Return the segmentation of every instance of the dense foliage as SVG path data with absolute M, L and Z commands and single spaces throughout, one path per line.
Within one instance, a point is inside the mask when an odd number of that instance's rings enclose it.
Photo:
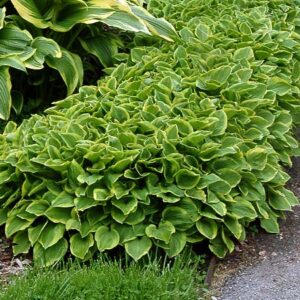
M 0 100 L 0 119 L 8 120 L 12 106 L 17 115 L 21 113 L 25 99 L 25 107 L 30 113 L 30 108 L 38 107 L 40 103 L 44 104 L 51 101 L 63 98 L 68 94 L 72 94 L 77 87 L 82 85 L 83 81 L 95 84 L 103 65 L 107 67 L 113 65 L 118 49 L 122 44 L 119 31 L 115 31 L 111 27 L 120 29 L 123 31 L 139 32 L 156 35 L 171 41 L 174 34 L 172 26 L 163 19 L 156 19 L 142 7 L 143 1 L 92 0 L 52 1 L 12 0 L 10 1 L 1 1 L 0 6 L 4 5 L 0 10 L 0 83 L 1 87 Z M 9 69 L 14 69 L 11 75 Z M 59 80 L 59 73 L 63 81 Z M 92 83 L 90 78 L 95 79 Z M 63 85 L 64 81 L 66 89 Z
M 127 61 L 114 68 L 105 69 L 109 76 L 99 81 L 98 87 L 90 86 L 82 87 L 79 93 L 57 103 L 43 116 L 34 116 L 18 127 L 13 123 L 9 123 L 0 139 L 0 224 L 5 224 L 6 235 L 13 238 L 15 254 L 28 252 L 32 246 L 35 262 L 50 265 L 65 256 L 68 251 L 80 259 L 87 259 L 97 251 L 105 251 L 121 246 L 137 261 L 155 245 L 165 250 L 170 257 L 179 254 L 186 244 L 209 240 L 209 249 L 219 257 L 223 257 L 234 249 L 234 241 L 245 239 L 245 229 L 253 220 L 259 220 L 262 227 L 269 232 L 277 233 L 279 229 L 277 220 L 299 200 L 284 187 L 289 178 L 282 166 L 291 164 L 290 155 L 298 153 L 298 142 L 293 138 L 292 125 L 299 124 L 300 10 L 298 1 L 226 1 L 208 0 L 200 3 L 196 0 L 176 1 L 154 0 L 148 3 L 154 14 L 162 14 L 175 25 L 180 35 L 175 44 L 160 42 L 155 46 L 138 46 L 145 41 L 138 37 Z

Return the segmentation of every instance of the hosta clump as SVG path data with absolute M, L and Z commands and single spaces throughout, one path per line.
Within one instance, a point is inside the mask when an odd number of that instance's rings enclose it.
M 171 41 L 176 34 L 173 27 L 163 19 L 157 19 L 143 8 L 143 0 L 134 1 L 105 0 L 99 1 L 91 0 L 85 1 L 79 0 L 61 1 L 5 0 L 0 2 L 0 120 L 9 120 L 11 108 L 19 115 L 25 103 L 28 112 L 32 106 L 38 106 L 40 101 L 44 105 L 53 99 L 64 98 L 66 94 L 65 89 L 61 82 L 65 84 L 68 95 L 72 94 L 83 82 L 93 83 L 93 78 L 96 73 L 98 78 L 103 66 L 112 66 L 116 61 L 118 49 L 124 46 L 123 41 L 126 37 L 124 31 L 152 34 Z M 62 79 L 58 81 L 56 72 L 51 72 L 51 68 L 58 71 Z
M 280 165 L 290 165 L 290 155 L 297 152 L 298 145 L 291 132 L 293 122 L 299 124 L 299 41 L 298 28 L 299 8 L 291 3 L 268 6 L 265 1 L 242 2 L 238 1 L 207 1 L 201 7 L 197 1 L 175 1 L 168 9 L 166 17 L 175 23 L 180 32 L 180 38 L 175 45 L 161 43 L 158 47 L 137 47 L 132 50 L 128 62 L 107 70 L 108 76 L 99 82 L 98 87 L 83 87 L 78 94 L 58 102 L 43 116 L 34 116 L 18 127 L 13 123 L 9 123 L 0 139 L 0 204 L 0 224 L 5 224 L 6 235 L 13 238 L 15 254 L 28 252 L 32 246 L 35 262 L 50 265 L 65 256 L 68 251 L 80 259 L 87 259 L 97 251 L 107 251 L 122 245 L 130 256 L 137 260 L 144 255 L 154 246 L 164 249 L 169 256 L 175 256 L 189 243 L 197 243 L 208 238 L 210 250 L 221 258 L 234 249 L 234 241 L 245 239 L 245 229 L 249 223 L 257 219 L 265 230 L 275 233 L 279 231 L 277 219 L 299 201 L 284 186 L 289 178 Z M 153 1 L 152 5 L 159 7 L 164 1 Z

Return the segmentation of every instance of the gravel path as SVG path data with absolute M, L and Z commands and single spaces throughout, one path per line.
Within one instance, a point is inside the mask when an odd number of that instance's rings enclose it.
M 287 214 L 286 220 L 281 220 L 281 233 L 277 235 L 262 233 L 242 244 L 233 255 L 220 262 L 215 273 L 213 285 L 218 296 L 211 298 L 221 300 L 300 300 L 300 206 L 296 206 L 294 211 Z M 290 188 L 300 197 L 300 159 L 296 159 L 293 168 L 290 172 L 292 177 L 290 184 Z

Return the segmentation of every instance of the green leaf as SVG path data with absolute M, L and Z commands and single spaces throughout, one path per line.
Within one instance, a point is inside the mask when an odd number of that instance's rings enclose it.
M 262 228 L 264 229 L 269 233 L 279 233 L 280 231 L 278 222 L 276 217 L 271 215 L 269 218 L 270 219 L 260 219 L 260 223 Z
M 217 222 L 212 219 L 204 218 L 203 218 L 195 224 L 198 230 L 201 234 L 209 239 L 214 239 L 217 235 L 218 231 L 218 227 Z
M 101 251 L 109 250 L 115 248 L 119 243 L 120 238 L 118 233 L 116 230 L 112 229 L 110 229 L 106 226 L 100 226 L 96 231 L 95 235 L 95 239 L 97 244 L 98 249 Z
M 55 223 L 59 223 L 66 224 L 69 219 L 71 219 L 70 209 L 66 208 L 64 208 L 50 207 L 45 213 L 44 215 L 50 220 Z
M 144 236 L 143 237 L 132 240 L 125 243 L 125 249 L 127 253 L 130 256 L 136 261 L 137 261 L 142 257 L 148 253 L 152 245 L 152 243 L 150 239 L 148 237 Z
M 248 218 L 254 220 L 257 216 L 257 214 L 253 206 L 250 202 L 246 200 L 241 197 L 236 197 L 235 200 L 237 202 L 233 203 L 229 203 L 228 206 L 228 211 L 238 218 Z
M 56 69 L 60 74 L 66 85 L 67 89 L 67 94 L 69 95 L 73 93 L 77 87 L 81 86 L 83 81 L 83 69 L 82 62 L 79 56 L 66 50 L 62 49 L 62 56 L 60 57 L 46 56 L 46 63 L 52 68 Z
M 278 77 L 272 77 L 268 82 L 268 89 L 273 91 L 280 96 L 282 96 L 290 92 L 291 88 L 291 86 L 289 82 L 285 80 Z
M 185 247 L 187 238 L 185 233 L 183 232 L 175 232 L 171 237 L 171 238 L 168 244 L 168 249 L 167 247 L 166 252 L 169 257 L 173 257 L 178 255 L 184 248 Z
M 92 247 L 94 243 L 94 240 L 92 234 L 89 234 L 87 237 L 83 238 L 81 237 L 79 233 L 75 233 L 70 239 L 70 250 L 73 255 L 78 258 L 83 259 L 85 258 L 91 246 Z
M 33 220 L 29 221 L 21 218 L 17 216 L 11 216 L 13 217 L 8 217 L 5 228 L 5 234 L 7 237 L 11 237 L 14 234 L 19 231 L 25 230 L 26 229 L 32 224 Z
M 178 207 L 172 206 L 168 207 L 162 212 L 162 216 L 165 221 L 168 221 L 173 224 L 176 229 L 184 231 L 193 226 L 194 223 L 189 213 L 184 209 L 180 207 Z
M 200 179 L 200 175 L 188 170 L 184 169 L 180 170 L 175 174 L 176 181 L 178 185 L 179 188 L 186 189 L 191 189 L 197 186 L 198 183 Z
M 224 223 L 231 233 L 238 239 L 240 239 L 241 236 L 243 231 L 242 229 L 242 225 L 240 224 L 238 220 L 232 217 L 227 215 L 224 219 Z
M 0 67 L 0 119 L 7 120 L 9 119 L 12 102 L 11 95 L 10 93 L 11 91 L 11 86 L 10 75 L 8 69 L 8 67 Z
M 49 205 L 48 201 L 44 200 L 34 200 L 26 209 L 26 211 L 37 216 L 42 216 L 49 207 Z
M 124 196 L 123 198 L 119 199 L 113 199 L 112 202 L 113 205 L 118 208 L 122 211 L 124 215 L 127 215 L 132 212 L 136 210 L 138 203 L 136 198 L 132 196 Z
M 63 259 L 63 258 L 67 252 L 68 248 L 68 244 L 67 240 L 63 239 L 61 239 L 61 240 L 51 247 L 45 250 L 39 243 L 36 243 L 33 249 L 33 257 L 34 261 L 37 266 L 45 266 L 43 267 L 51 266 L 59 261 Z
M 54 245 L 64 236 L 65 230 L 65 225 L 59 224 L 48 223 L 42 231 L 38 240 L 41 245 L 42 245 L 44 249 L 46 249 Z
M 29 252 L 30 248 L 30 243 L 28 239 L 28 232 L 26 231 L 21 231 L 16 234 L 13 239 L 13 251 L 14 255 L 25 254 Z
M 171 222 L 165 221 L 166 222 L 161 222 L 158 227 L 152 224 L 146 227 L 145 234 L 150 238 L 154 238 L 165 242 L 168 243 L 170 239 L 172 234 L 175 233 L 175 228 Z

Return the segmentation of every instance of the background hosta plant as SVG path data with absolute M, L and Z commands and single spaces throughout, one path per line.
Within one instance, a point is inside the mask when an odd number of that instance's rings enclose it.
M 21 112 L 25 98 L 26 105 L 30 98 L 34 100 L 29 104 L 27 110 L 33 107 L 65 96 L 65 90 L 55 72 L 58 71 L 67 89 L 67 95 L 71 93 L 84 82 L 95 83 L 99 78 L 102 66 L 111 66 L 115 61 L 115 56 L 122 45 L 122 37 L 120 31 L 112 30 L 109 26 L 126 31 L 157 35 L 170 41 L 175 34 L 173 27 L 163 19 L 156 19 L 144 9 L 139 1 L 95 0 L 83 1 L 79 0 L 67 1 L 39 1 L 27 0 L 23 1 L 14 0 L 10 1 L 2 1 L 0 11 L 0 79 L 1 83 L 0 98 L 0 119 L 8 120 L 12 106 L 17 116 Z M 11 68 L 18 70 L 13 72 L 11 77 L 9 72 Z M 36 71 L 44 68 L 44 73 Z M 56 70 L 52 73 L 49 68 Z
M 157 245 L 172 258 L 182 251 L 186 245 L 208 240 L 210 250 L 220 258 L 234 250 L 234 242 L 245 238 L 247 226 L 256 219 L 267 232 L 277 233 L 279 229 L 277 219 L 299 202 L 292 193 L 284 187 L 289 178 L 282 166 L 291 164 L 290 155 L 298 153 L 298 143 L 292 136 L 292 125 L 300 123 L 299 112 L 299 7 L 295 1 L 206 1 L 201 4 L 197 0 L 173 1 L 171 6 L 158 0 L 150 2 L 150 8 L 176 25 L 181 37 L 175 44 L 158 42 L 156 46 L 139 46 L 146 41 L 138 37 L 127 61 L 105 71 L 109 75 L 100 81 L 98 86 L 85 86 L 76 94 L 58 102 L 42 116 L 33 116 L 18 127 L 10 121 L 0 139 L 0 224 L 5 225 L 5 234 L 13 239 L 15 254 L 26 253 L 32 248 L 36 264 L 51 265 L 69 253 L 83 260 L 90 258 L 96 251 L 106 251 L 121 247 L 137 261 Z

